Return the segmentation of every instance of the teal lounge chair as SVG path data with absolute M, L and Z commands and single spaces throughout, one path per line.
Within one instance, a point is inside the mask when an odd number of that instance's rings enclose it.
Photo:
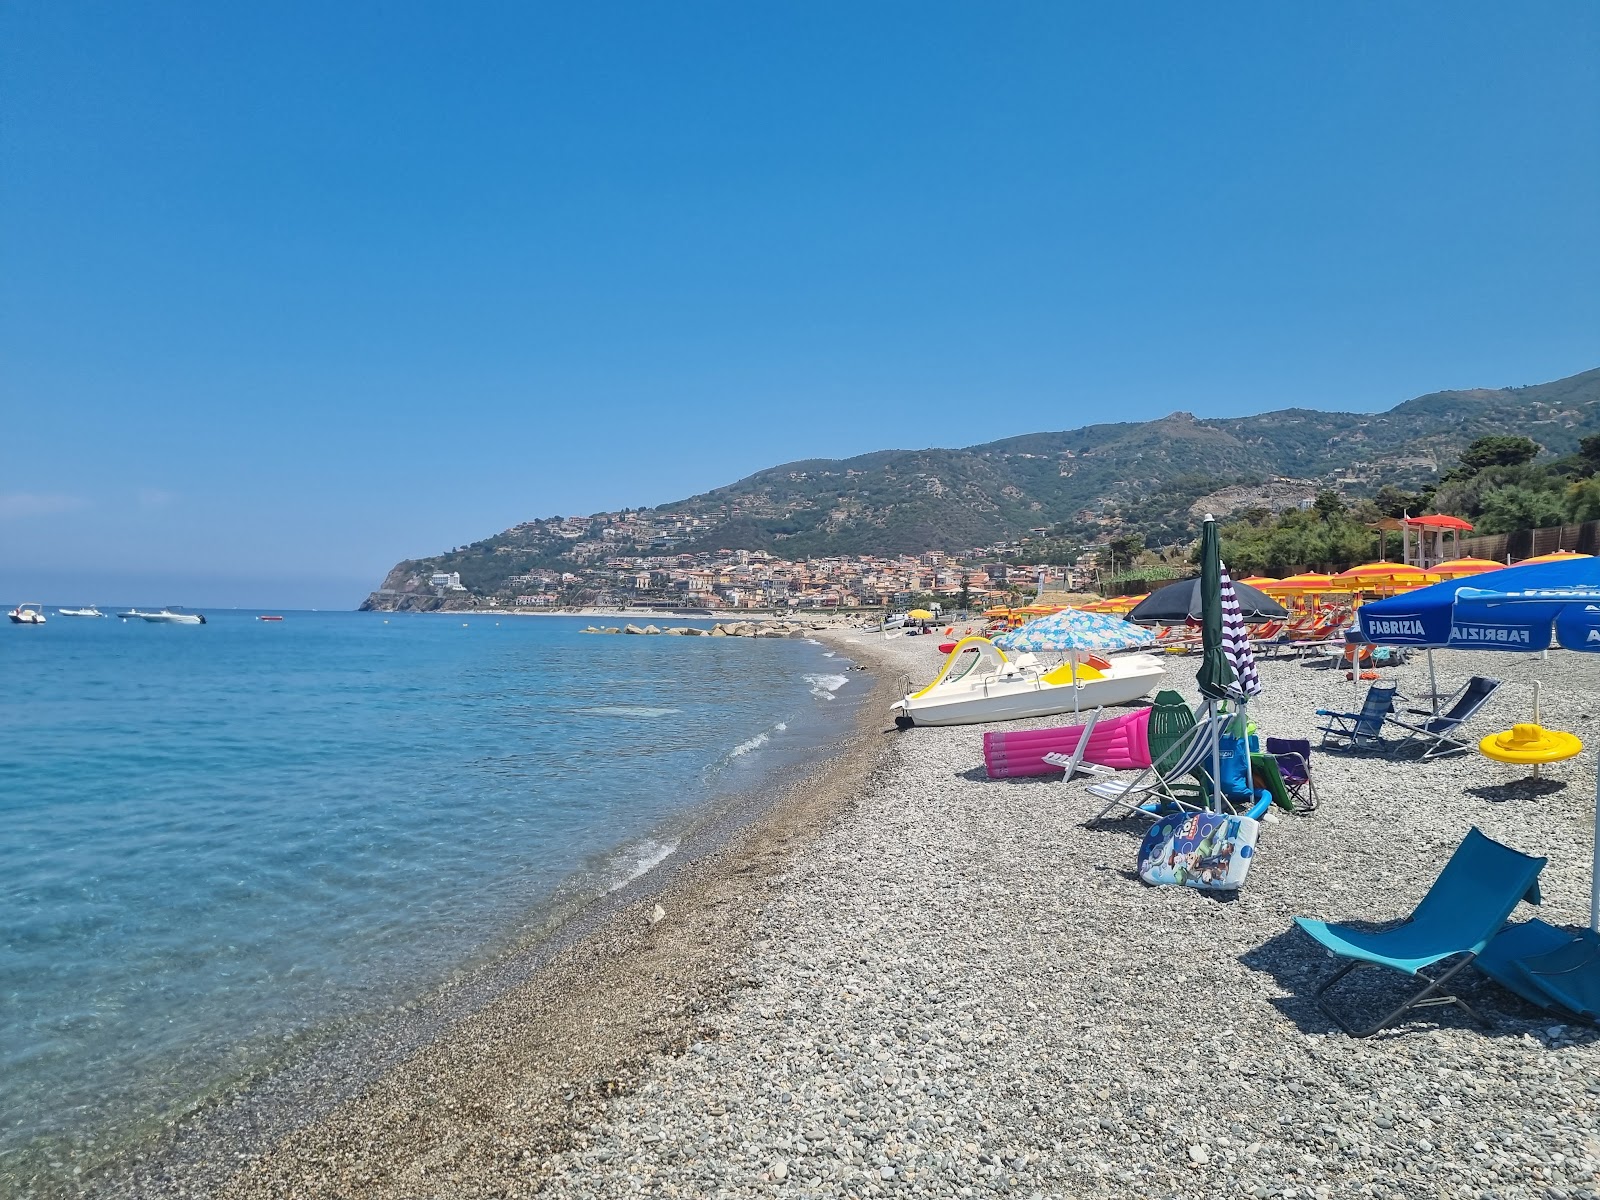
M 1556 1002 L 1530 979 L 1523 969 L 1523 962 L 1565 947 L 1574 940 L 1572 934 L 1538 919 L 1508 923 L 1489 943 L 1473 964 L 1479 971 L 1535 1006 L 1559 1012 Z
M 1460 998 L 1447 991 L 1444 985 L 1459 971 L 1473 962 L 1502 928 L 1521 899 L 1538 904 L 1537 878 L 1547 859 L 1530 857 L 1492 840 L 1473 827 L 1410 917 L 1401 925 L 1376 932 L 1299 917 L 1294 922 L 1334 956 L 1350 960 L 1316 991 L 1317 1004 L 1338 1026 L 1353 1037 L 1368 1037 L 1394 1022 L 1413 1008 L 1455 1003 L 1481 1024 L 1483 1019 Z M 1353 1028 L 1325 999 L 1327 991 L 1352 971 L 1361 966 L 1383 966 L 1422 981 L 1423 987 L 1374 1024 Z M 1424 970 L 1449 960 L 1456 960 L 1439 974 L 1428 976 Z

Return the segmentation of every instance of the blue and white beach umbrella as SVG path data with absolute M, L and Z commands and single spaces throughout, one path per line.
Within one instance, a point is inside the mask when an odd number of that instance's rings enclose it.
M 1066 609 L 1054 614 L 1037 618 L 992 640 L 1002 650 L 1019 652 L 1071 651 L 1108 652 L 1152 646 L 1158 638 L 1150 630 L 1108 614 L 1089 613 L 1074 609 Z

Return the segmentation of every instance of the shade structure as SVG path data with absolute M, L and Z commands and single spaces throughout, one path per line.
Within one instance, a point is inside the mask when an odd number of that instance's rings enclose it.
M 1235 587 L 1242 585 L 1250 586 L 1258 590 L 1263 590 L 1281 582 L 1278 578 L 1265 576 L 1249 576 L 1235 582 Z
M 1430 569 L 1430 573 L 1438 576 L 1443 580 L 1458 579 L 1505 569 L 1506 564 L 1481 558 L 1466 558 L 1443 562 Z
M 931 611 L 924 609 L 912 609 L 906 614 L 909 618 L 919 620 L 929 620 L 933 619 L 934 615 Z
M 1128 613 L 1127 619 L 1137 624 L 1176 625 L 1200 621 L 1203 617 L 1199 578 L 1172 583 L 1152 592 Z M 1283 606 L 1254 587 L 1236 583 L 1234 587 L 1244 621 L 1256 622 L 1287 617 L 1287 612 Z
M 1052 615 L 1042 616 L 996 637 L 993 644 L 1007 651 L 1089 651 L 1106 652 L 1150 646 L 1156 639 L 1150 631 L 1114 616 L 1066 609 Z
M 1525 566 L 1565 562 L 1592 557 L 1587 555 L 1572 551 L 1559 550 L 1551 553 L 1521 560 L 1514 565 L 1520 567 Z
M 1491 587 L 1453 581 L 1368 606 L 1361 614 L 1363 631 L 1385 636 L 1444 638 L 1434 644 L 1518 652 L 1536 652 L 1556 641 L 1565 649 L 1600 654 L 1600 559 L 1570 555 L 1563 561 L 1519 565 L 1493 574 Z M 1600 1022 L 1600 795 L 1596 793 L 1589 929 L 1554 948 L 1496 965 L 1496 976 L 1506 969 L 1518 977 L 1507 981 L 1516 991 L 1528 986 L 1570 1011 Z

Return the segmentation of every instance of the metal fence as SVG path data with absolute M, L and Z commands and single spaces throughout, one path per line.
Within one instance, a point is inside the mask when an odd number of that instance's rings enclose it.
M 1522 530 L 1507 534 L 1484 535 L 1460 539 L 1460 556 L 1482 558 L 1501 562 L 1514 561 L 1564 550 L 1593 554 L 1600 553 L 1600 520 L 1531 530 Z

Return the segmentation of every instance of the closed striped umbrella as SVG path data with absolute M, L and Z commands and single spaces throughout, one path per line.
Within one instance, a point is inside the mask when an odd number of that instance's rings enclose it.
M 1235 674 L 1234 694 L 1242 700 L 1260 694 L 1261 684 L 1252 648 L 1237 595 L 1225 563 L 1220 563 L 1220 581 L 1223 627 L 1223 650 Z

